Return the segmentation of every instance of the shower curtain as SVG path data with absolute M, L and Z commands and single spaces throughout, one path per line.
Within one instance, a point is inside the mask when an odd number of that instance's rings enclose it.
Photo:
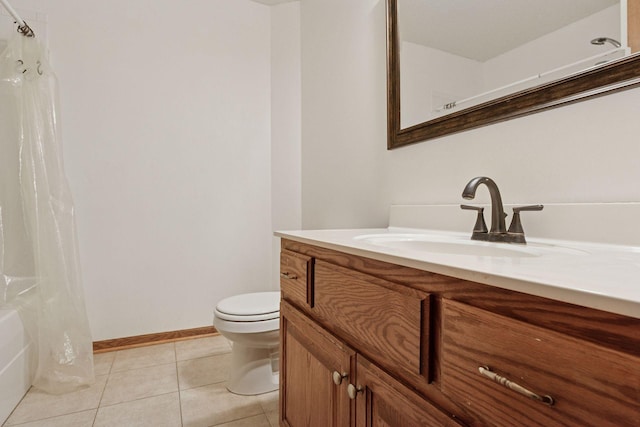
M 56 79 L 48 64 L 46 52 L 36 37 L 25 37 L 17 33 L 0 55 L 0 305 L 10 305 L 18 310 L 36 348 L 33 364 L 33 386 L 50 393 L 65 393 L 91 384 L 94 380 L 92 344 L 79 272 L 73 203 L 63 168 L 60 136 L 58 130 Z

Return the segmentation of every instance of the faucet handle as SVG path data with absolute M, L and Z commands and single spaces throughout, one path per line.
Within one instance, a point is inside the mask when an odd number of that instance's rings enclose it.
M 461 209 L 466 210 L 474 210 L 478 212 L 477 217 L 475 225 L 474 224 L 473 234 L 480 233 L 488 233 L 488 229 L 484 220 L 483 211 L 484 211 L 484 207 L 473 206 L 469 205 L 460 205 Z
M 512 221 L 508 230 L 508 233 L 513 233 L 520 234 L 524 235 L 524 232 L 520 218 L 520 211 L 539 211 L 543 210 L 543 205 L 526 205 L 528 206 L 514 207 L 513 210 L 513 214 Z
M 537 204 L 539 205 L 531 205 L 516 207 L 513 208 L 514 213 L 518 213 L 522 211 L 539 211 L 543 210 L 543 205 Z

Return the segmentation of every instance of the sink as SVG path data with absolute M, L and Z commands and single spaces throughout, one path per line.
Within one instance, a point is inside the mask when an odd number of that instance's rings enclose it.
M 396 249 L 437 254 L 483 257 L 522 258 L 556 254 L 564 254 L 583 255 L 588 253 L 582 250 L 558 245 L 539 243 L 529 243 L 525 245 L 476 241 L 457 235 L 453 235 L 417 233 L 390 233 L 386 234 L 371 234 L 356 236 L 356 240 L 373 245 Z

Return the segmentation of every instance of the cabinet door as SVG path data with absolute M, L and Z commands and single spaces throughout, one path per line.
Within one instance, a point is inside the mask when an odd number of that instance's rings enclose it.
M 339 340 L 315 324 L 292 306 L 283 301 L 281 305 L 281 356 L 280 385 L 280 425 L 295 427 L 346 427 L 350 426 L 351 410 L 351 402 L 347 396 L 347 387 L 351 370 L 352 359 L 356 353 Z
M 356 427 L 418 427 L 431 426 L 435 427 L 464 425 L 451 416 L 450 416 L 400 383 L 375 365 L 359 355 L 357 355 L 357 385 L 349 384 L 349 396 L 356 399 Z

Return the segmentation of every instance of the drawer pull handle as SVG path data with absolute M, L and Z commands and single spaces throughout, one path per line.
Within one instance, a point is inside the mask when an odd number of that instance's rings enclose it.
M 294 274 L 287 272 L 283 272 L 285 273 L 280 273 L 280 277 L 286 279 L 294 280 L 297 279 L 297 276 Z
M 333 381 L 336 385 L 340 385 L 342 383 L 343 379 L 346 379 L 347 377 L 347 373 L 343 372 L 342 374 L 337 371 L 334 371 L 332 374 Z
M 347 391 L 349 398 L 353 400 L 357 397 L 357 394 L 363 391 L 362 386 L 358 385 L 357 387 L 352 384 L 348 384 Z
M 510 389 L 528 397 L 532 399 L 540 402 L 550 406 L 554 405 L 554 400 L 550 395 L 541 396 L 535 393 L 530 391 L 523 387 L 493 372 L 486 366 L 480 366 L 479 369 L 480 374 Z

